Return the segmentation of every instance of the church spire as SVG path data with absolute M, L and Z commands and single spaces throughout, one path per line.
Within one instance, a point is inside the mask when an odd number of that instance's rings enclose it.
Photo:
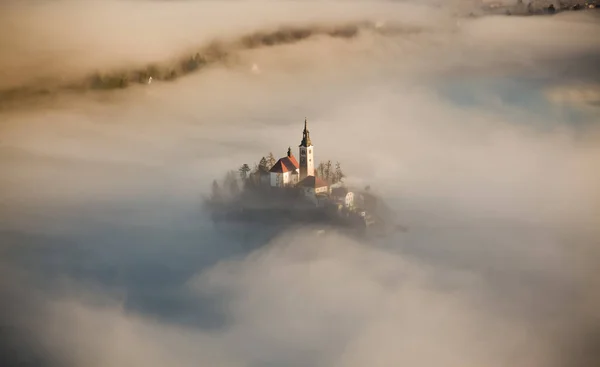
M 300 146 L 303 147 L 307 147 L 312 145 L 310 139 L 309 130 L 308 132 L 307 125 L 307 120 L 305 117 L 305 123 L 303 133 L 303 137 Z

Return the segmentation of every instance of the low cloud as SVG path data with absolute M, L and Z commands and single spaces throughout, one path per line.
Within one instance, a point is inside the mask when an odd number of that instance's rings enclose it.
M 566 86 L 553 88 L 547 91 L 547 95 L 550 100 L 556 103 L 563 104 L 572 104 L 579 107 L 600 107 L 600 86 L 596 85 L 584 85 L 582 86 Z
M 197 313 L 206 297 L 217 301 L 221 315 L 220 327 L 212 330 L 165 322 L 155 318 L 140 315 L 108 297 L 71 286 L 60 298 L 39 298 L 31 308 L 35 316 L 21 319 L 21 326 L 34 331 L 38 345 L 34 352 L 51 351 L 45 356 L 61 365 L 122 366 L 142 363 L 149 366 L 160 366 L 166 364 L 239 366 L 272 365 L 357 366 L 367 363 L 382 367 L 403 362 L 431 366 L 442 363 L 452 366 L 471 364 L 530 366 L 592 365 L 589 352 L 571 353 L 569 349 L 574 339 L 596 326 L 579 323 L 586 319 L 578 299 L 586 289 L 565 282 L 571 270 L 563 264 L 552 263 L 547 255 L 561 248 L 548 244 L 529 242 L 527 246 L 549 246 L 544 257 L 503 244 L 502 253 L 506 258 L 517 254 L 522 262 L 506 263 L 485 273 L 472 269 L 425 262 L 395 249 L 374 248 L 334 233 L 319 236 L 308 229 L 276 239 L 240 260 L 228 260 L 191 278 L 181 289 L 192 296 L 188 302 L 201 302 L 186 314 L 190 317 Z M 523 234 L 498 234 L 506 240 L 524 240 Z M 477 249 L 479 261 L 489 262 L 490 258 Z M 459 233 L 450 231 L 446 241 L 452 241 Z M 565 301 L 563 291 L 570 293 L 571 301 Z M 452 248 L 467 250 L 467 243 Z M 411 235 L 430 240 L 430 235 Z M 532 269 L 537 263 L 545 270 Z M 481 243 L 487 250 L 496 251 Z
M 599 75 L 594 62 L 600 53 L 598 24 L 590 11 L 546 17 L 456 17 L 453 6 L 431 7 L 432 3 L 235 3 L 210 6 L 203 2 L 112 2 L 105 6 L 88 1 L 3 6 L 0 37 L 2 48 L 0 86 L 5 90 L 22 87 L 80 82 L 93 73 L 134 72 L 154 63 L 169 66 L 209 46 L 217 39 L 229 44 L 227 60 L 173 81 L 102 92 L 58 92 L 43 101 L 17 97 L 0 114 L 0 234 L 3 240 L 0 286 L 4 301 L 0 322 L 9 326 L 1 337 L 14 344 L 2 354 L 16 359 L 15 349 L 38 359 L 33 365 L 82 366 L 168 365 L 273 366 L 443 365 L 528 366 L 596 366 L 598 359 L 598 224 L 600 219 L 599 130 L 593 102 Z M 320 236 L 310 227 L 279 234 L 270 227 L 214 227 L 200 207 L 212 180 L 245 163 L 251 164 L 270 151 L 279 156 L 298 143 L 306 115 L 317 160 L 340 160 L 351 184 L 370 185 L 390 203 L 409 232 L 365 242 L 333 232 Z M 282 36 L 308 30 L 311 35 L 298 42 Z M 332 36 L 332 30 L 351 25 L 351 36 Z M 243 40 L 257 40 L 260 47 L 239 47 Z
M 154 3 L 133 4 L 125 1 L 111 1 L 99 5 L 91 1 L 77 2 L 61 1 L 57 3 L 28 4 L 8 3 L 3 16 L 6 20 L 1 45 L 5 56 L 1 64 L 0 91 L 5 109 L 30 99 L 46 99 L 57 94 L 80 94 L 90 90 L 109 90 L 126 88 L 132 85 L 147 84 L 150 76 L 155 81 L 169 81 L 215 66 L 226 66 L 235 64 L 239 53 L 246 50 L 274 47 L 324 37 L 351 39 L 363 32 L 374 32 L 390 35 L 421 31 L 426 10 L 430 11 L 427 17 L 445 18 L 442 13 L 434 15 L 434 9 L 408 5 L 396 6 L 379 2 L 374 8 L 363 4 L 349 5 L 343 14 L 337 13 L 335 4 L 305 4 L 284 2 L 265 7 L 261 1 L 235 5 L 212 1 L 210 8 L 196 2 Z M 398 9 L 409 12 L 414 18 L 403 14 L 391 16 L 385 9 Z M 81 34 L 71 34 L 73 27 L 79 27 Z M 388 22 L 375 22 L 379 17 L 384 17 Z M 77 21 L 87 19 L 83 27 Z

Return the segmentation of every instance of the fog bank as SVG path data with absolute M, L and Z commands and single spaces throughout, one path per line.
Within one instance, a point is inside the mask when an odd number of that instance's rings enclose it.
M 598 364 L 598 240 L 600 236 L 600 139 L 598 102 L 600 30 L 595 13 L 562 14 L 552 17 L 461 17 L 464 1 L 441 6 L 436 2 L 268 2 L 60 2 L 6 3 L 0 11 L 0 90 L 20 89 L 0 112 L 0 251 L 1 332 L 0 357 L 10 365 L 19 360 L 38 366 L 166 366 L 385 366 L 403 364 L 423 366 L 594 366 Z M 306 116 L 317 160 L 341 161 L 350 184 L 369 185 L 392 206 L 409 232 L 364 242 L 329 230 L 320 236 L 314 227 L 281 233 L 268 226 L 214 227 L 200 203 L 212 180 L 245 163 L 251 165 L 270 151 L 279 157 L 299 142 Z M 74 84 L 85 86 L 89 74 L 134 73 L 154 64 L 167 68 L 218 42 L 228 56 L 173 80 L 106 90 L 68 88 Z M 47 88 L 43 99 L 26 93 Z

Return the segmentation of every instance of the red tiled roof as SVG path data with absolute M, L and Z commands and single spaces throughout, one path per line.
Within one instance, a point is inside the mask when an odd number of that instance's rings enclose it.
M 292 171 L 294 171 L 299 168 L 299 165 L 297 161 L 293 155 L 289 156 L 287 156 L 279 159 L 275 165 L 270 169 L 270 172 L 278 173 L 282 173 Z
M 327 187 L 328 185 L 326 182 L 319 178 L 314 176 L 308 176 L 302 180 L 299 184 L 301 186 L 305 187 L 316 188 Z
M 295 157 L 294 157 L 292 153 L 292 155 L 285 157 L 295 168 L 295 169 L 299 169 L 299 164 Z

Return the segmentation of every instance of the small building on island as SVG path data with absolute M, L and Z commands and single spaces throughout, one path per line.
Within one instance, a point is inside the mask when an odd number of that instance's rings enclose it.
M 354 193 L 349 191 L 347 188 L 342 186 L 343 187 L 336 187 L 331 189 L 331 195 L 332 199 L 336 201 L 339 204 L 346 208 L 352 208 L 355 204 L 355 198 Z
M 298 186 L 302 188 L 305 197 L 314 203 L 318 205 L 318 195 L 328 194 L 329 190 L 329 186 L 326 182 L 319 178 L 314 176 L 308 176 L 299 182 Z
M 328 193 L 329 189 L 329 185 L 324 181 L 318 177 L 312 176 L 308 176 L 300 182 L 298 186 L 302 187 L 305 191 L 305 193 L 314 195 L 322 193 Z

